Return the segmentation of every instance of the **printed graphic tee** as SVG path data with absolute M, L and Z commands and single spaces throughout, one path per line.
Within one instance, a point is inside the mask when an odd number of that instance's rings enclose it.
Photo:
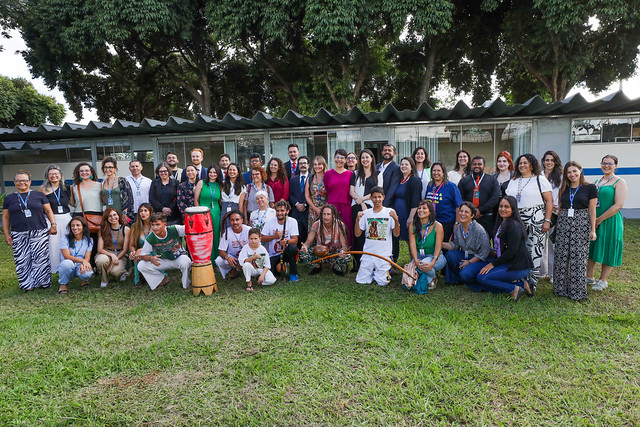
M 395 220 L 390 217 L 391 208 L 385 207 L 379 212 L 375 213 L 372 208 L 366 210 L 361 218 L 359 222 L 359 226 L 363 231 L 365 235 L 364 251 L 374 253 L 386 257 L 392 256 L 392 231 L 395 226 Z

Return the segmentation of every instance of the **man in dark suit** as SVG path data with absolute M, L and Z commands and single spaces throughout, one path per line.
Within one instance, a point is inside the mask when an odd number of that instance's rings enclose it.
M 288 179 L 291 179 L 292 176 L 297 174 L 299 170 L 298 160 L 299 158 L 299 149 L 297 144 L 291 143 L 288 147 L 288 153 L 290 160 L 284 163 L 285 169 Z M 299 239 L 300 240 L 304 241 L 305 240 Z
M 306 201 L 304 188 L 310 176 L 308 172 L 309 164 L 309 158 L 305 156 L 302 156 L 297 159 L 299 173 L 292 177 L 289 184 L 289 201 L 292 207 L 290 215 L 297 220 L 298 224 L 299 232 L 300 237 L 298 241 L 300 246 L 306 241 L 308 232 L 308 217 L 309 209 Z
M 190 154 L 191 156 L 191 162 L 198 170 L 200 179 L 203 179 L 207 177 L 207 168 L 202 165 L 202 162 L 204 158 L 203 151 L 199 148 L 192 149 Z M 187 180 L 186 172 L 187 171 L 183 170 L 181 176 L 181 183 Z
M 244 173 L 242 175 L 244 179 L 246 185 L 248 185 L 252 183 L 251 176 L 251 170 L 255 167 L 260 167 L 262 166 L 261 155 L 255 152 L 251 154 L 250 159 L 250 169 Z
M 497 180 L 490 174 L 485 174 L 485 159 L 481 156 L 475 156 L 471 162 L 471 166 L 472 174 L 464 176 L 458 184 L 459 189 L 463 200 L 473 203 L 478 209 L 478 213 L 475 218 L 478 223 L 483 226 L 490 236 L 494 226 L 494 209 L 498 205 L 500 197 L 500 189 Z
M 384 195 L 383 207 L 392 207 L 395 197 L 395 192 L 401 181 L 402 177 L 402 173 L 398 164 L 393 160 L 396 155 L 396 149 L 394 145 L 388 143 L 383 146 L 381 154 L 383 161 L 377 165 L 379 183 L 382 177 Z M 399 254 L 399 238 L 392 235 L 393 239 L 393 245 L 392 254 L 394 261 L 397 261 Z

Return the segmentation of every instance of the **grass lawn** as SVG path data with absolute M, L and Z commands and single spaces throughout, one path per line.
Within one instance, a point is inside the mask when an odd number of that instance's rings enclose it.
M 219 282 L 220 291 L 209 298 L 182 291 L 176 277 L 166 289 L 134 288 L 130 281 L 100 289 L 96 278 L 88 289 L 81 289 L 77 279 L 71 283 L 69 296 L 57 295 L 57 275 L 53 289 L 19 292 L 11 252 L 3 243 L 0 254 L 0 425 L 49 425 L 105 424 L 202 425 L 394 424 L 407 425 L 462 424 L 483 425 L 638 425 L 640 421 L 640 327 L 639 323 L 640 221 L 626 220 L 624 265 L 615 271 L 604 293 L 589 292 L 589 301 L 578 303 L 554 297 L 551 284 L 541 282 L 535 297 L 513 302 L 505 295 L 475 294 L 462 287 L 440 285 L 427 295 L 419 296 L 403 290 L 397 275 L 388 288 L 355 284 L 353 273 L 341 278 L 327 272 L 310 278 L 303 267 L 299 284 L 282 283 L 247 294 L 241 279 Z M 405 252 L 400 262 L 409 260 Z

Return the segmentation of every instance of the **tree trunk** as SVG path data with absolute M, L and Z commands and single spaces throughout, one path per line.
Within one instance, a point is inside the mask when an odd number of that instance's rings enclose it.
M 420 91 L 418 101 L 418 105 L 422 105 L 423 103 L 427 102 L 429 93 L 431 88 L 431 81 L 433 77 L 435 66 L 435 59 L 437 55 L 437 47 L 434 43 L 428 54 L 426 65 L 422 82 L 420 87 Z M 426 42 L 424 47 L 427 47 Z

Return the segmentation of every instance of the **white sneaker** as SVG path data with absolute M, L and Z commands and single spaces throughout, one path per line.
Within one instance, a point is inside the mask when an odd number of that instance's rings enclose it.
M 607 288 L 608 287 L 608 283 L 607 282 L 602 280 L 598 280 L 596 284 L 592 287 L 592 290 L 597 291 L 601 291 Z
M 101 282 L 100 285 L 101 288 L 106 288 L 108 284 L 108 282 Z
M 549 277 L 549 279 L 548 280 L 550 284 L 553 284 L 553 277 Z
M 593 278 L 591 278 L 587 277 L 586 280 L 586 284 L 589 285 L 595 285 L 596 283 L 595 279 Z

